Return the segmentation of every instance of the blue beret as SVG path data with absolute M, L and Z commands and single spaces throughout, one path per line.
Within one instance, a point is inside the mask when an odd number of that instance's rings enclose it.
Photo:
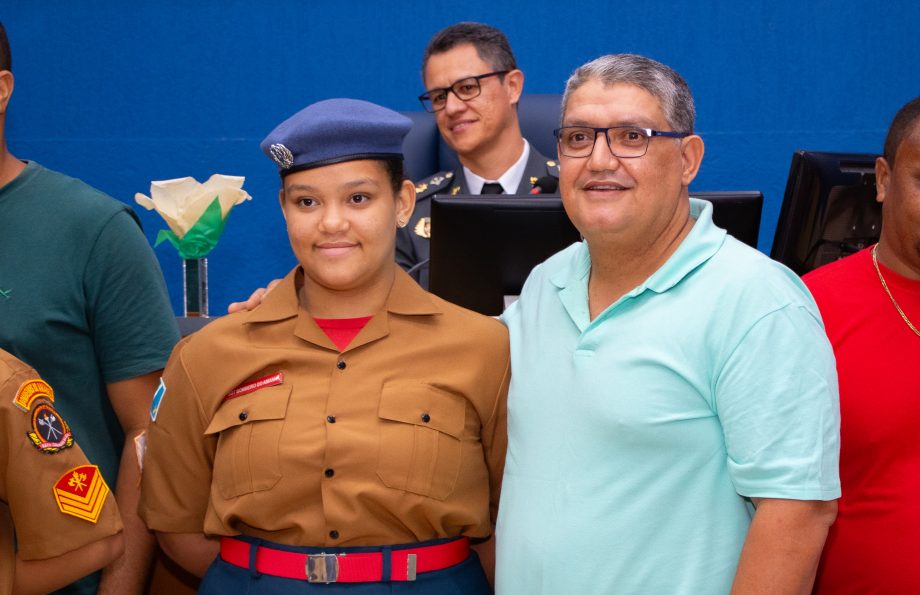
M 330 99 L 315 103 L 301 110 L 277 126 L 260 144 L 261 150 L 278 165 L 282 176 L 300 170 L 347 161 L 361 159 L 402 158 L 402 141 L 413 125 L 410 119 L 394 111 L 369 102 L 351 99 Z

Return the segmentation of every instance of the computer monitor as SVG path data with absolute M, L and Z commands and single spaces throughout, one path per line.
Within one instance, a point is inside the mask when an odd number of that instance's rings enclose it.
M 572 243 L 580 240 L 580 236 L 566 215 L 559 196 L 459 196 L 433 196 L 431 210 L 431 233 L 429 275 L 429 289 L 435 294 L 451 302 L 487 315 L 498 315 L 504 310 L 504 295 L 518 295 L 533 267 Z
M 758 191 L 734 191 L 700 192 L 690 191 L 690 197 L 705 199 L 713 204 L 713 221 L 716 225 L 725 229 L 730 235 L 756 249 L 758 244 L 763 202 L 763 194 Z
M 560 197 L 544 195 L 511 197 L 507 196 L 458 195 L 454 196 L 436 196 L 432 198 L 429 285 L 431 292 L 449 301 L 487 315 L 499 315 L 503 310 L 506 296 L 518 296 L 524 282 L 533 268 L 553 254 L 580 240 L 580 235 L 566 215 Z M 692 196 L 710 200 L 713 204 L 713 218 L 716 224 L 727 229 L 732 235 L 754 247 L 757 243 L 763 198 L 760 192 L 744 191 L 740 192 L 691 192 Z
M 770 257 L 788 266 L 800 276 L 820 266 L 856 252 L 878 241 L 881 228 L 881 205 L 875 201 L 876 192 L 874 166 L 877 155 L 864 154 L 816 152 L 799 150 L 794 153 Z

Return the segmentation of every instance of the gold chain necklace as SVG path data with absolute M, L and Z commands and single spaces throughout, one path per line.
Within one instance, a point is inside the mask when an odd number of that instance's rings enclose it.
M 878 243 L 873 247 L 872 254 L 872 261 L 883 288 L 901 317 L 907 325 L 916 335 L 920 336 L 920 332 L 911 322 L 896 301 L 888 287 L 886 282 L 880 270 L 877 260 L 877 253 Z

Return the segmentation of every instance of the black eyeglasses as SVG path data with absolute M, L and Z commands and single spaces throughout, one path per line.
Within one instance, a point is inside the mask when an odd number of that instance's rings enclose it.
M 610 152 L 617 158 L 636 158 L 645 156 L 651 137 L 685 138 L 693 133 L 681 132 L 659 131 L 648 128 L 629 126 L 619 126 L 603 128 L 576 126 L 566 126 L 553 130 L 554 134 L 558 141 L 559 152 L 564 156 L 575 158 L 584 158 L 591 155 L 595 147 L 597 134 L 604 132 Z
M 423 94 L 418 97 L 426 111 L 431 113 L 442 110 L 446 107 L 448 95 L 451 91 L 459 99 L 465 102 L 477 97 L 481 94 L 481 80 L 488 77 L 495 76 L 502 76 L 508 73 L 507 69 L 461 79 L 453 83 L 448 87 L 432 89 Z

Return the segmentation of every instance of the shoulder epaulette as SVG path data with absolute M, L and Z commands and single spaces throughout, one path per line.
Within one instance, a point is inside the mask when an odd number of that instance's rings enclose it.
M 431 196 L 437 193 L 442 192 L 454 181 L 455 174 L 451 171 L 442 171 L 419 182 L 416 185 L 417 200 Z

